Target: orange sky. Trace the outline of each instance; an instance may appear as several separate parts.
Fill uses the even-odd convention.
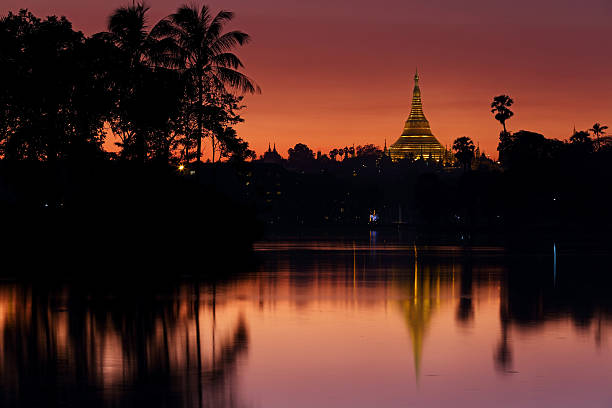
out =
[[[214,9],[225,8],[238,13],[233,26],[252,34],[253,42],[238,52],[246,64],[246,73],[256,79],[264,91],[262,95],[247,97],[246,123],[239,126],[239,133],[260,154],[274,141],[282,155],[297,142],[307,143],[314,151],[354,144],[391,144],[398,138],[409,113],[414,70],[419,67],[424,110],[434,133],[443,144],[450,144],[457,136],[471,136],[486,152],[495,154],[500,125],[493,119],[488,107],[493,96],[508,92],[515,100],[515,117],[508,122],[509,130],[529,129],[561,140],[569,137],[572,127],[587,129],[596,121],[612,126],[612,3],[608,0],[518,0],[508,3],[479,0],[431,0],[427,2],[384,0],[374,3],[363,0],[344,1],[334,0],[262,0],[255,2],[244,0],[208,1]],[[0,6],[0,14],[25,6],[38,15],[56,14],[69,16],[75,27],[89,34],[103,30],[108,15],[125,1],[54,0],[52,5],[46,0],[4,0]],[[184,1],[150,0],[152,23],[172,11]]]

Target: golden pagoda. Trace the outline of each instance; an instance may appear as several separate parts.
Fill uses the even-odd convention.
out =
[[[402,135],[389,149],[390,156],[393,161],[396,161],[407,158],[418,159],[432,159],[438,161],[444,161],[446,151],[435,137],[431,131],[429,123],[423,113],[421,97],[421,93],[418,82],[420,78],[417,71],[414,78],[415,84],[414,88],[410,115],[406,121]]]

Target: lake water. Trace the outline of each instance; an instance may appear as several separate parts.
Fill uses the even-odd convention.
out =
[[[33,406],[260,407],[562,407],[612,407],[612,287],[607,253],[569,247],[550,241],[529,249],[506,246],[428,245],[372,235],[363,237],[265,241],[255,245],[260,264],[228,282],[198,283],[188,278],[172,283],[143,282],[96,287],[63,283],[28,284],[5,280],[0,287],[0,406]]]

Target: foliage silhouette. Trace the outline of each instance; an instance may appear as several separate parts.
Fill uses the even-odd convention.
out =
[[[459,162],[463,165],[465,172],[469,169],[474,158],[474,153],[475,147],[473,141],[468,137],[462,136],[464,137],[457,138],[453,143],[452,149],[455,151],[455,156]]]
[[[330,159],[336,161],[336,158],[339,154],[339,150],[336,148],[329,150],[329,155]]]
[[[591,129],[588,130],[593,133],[596,137],[596,145],[598,150],[600,147],[600,137],[604,136],[606,132],[605,132],[608,128],[608,126],[602,125],[598,123],[595,123]]]
[[[589,133],[585,131],[577,131],[569,138],[569,143],[578,150],[577,153],[581,155],[592,153],[594,148],[594,144],[592,139],[590,137]]]
[[[309,163],[315,159],[314,153],[309,147],[302,143],[298,143],[292,148],[288,149],[288,160],[290,163],[299,164]]]
[[[491,113],[494,113],[494,117],[502,124],[504,133],[507,133],[506,125],[506,121],[511,118],[514,114],[509,108],[514,103],[513,99],[506,95],[500,95],[493,98],[491,105]]]
[[[223,32],[223,27],[233,19],[234,13],[227,11],[221,11],[213,16],[208,6],[203,6],[199,9],[194,6],[182,6],[175,12],[158,23],[154,30],[155,36],[172,39],[173,45],[167,49],[188,85],[187,92],[191,105],[191,112],[195,115],[197,124],[196,138],[197,144],[196,161],[201,162],[201,142],[206,128],[210,133],[213,150],[213,163],[215,159],[215,136],[214,122],[206,121],[205,109],[210,106],[217,106],[216,96],[226,94],[226,86],[239,91],[249,93],[261,92],[259,87],[248,77],[237,70],[244,65],[232,50],[249,42],[250,38],[248,34],[236,30]]]
[[[163,71],[166,41],[158,38],[148,29],[147,14],[150,8],[141,2],[117,8],[108,19],[108,32],[98,34],[97,36],[113,44],[118,50],[117,68],[114,72],[114,77],[117,106],[111,122],[111,130],[121,138],[122,157],[145,162],[148,155],[148,136],[156,131],[159,125],[176,118],[177,114],[176,110],[182,95],[182,90],[178,81],[166,84],[169,75]],[[161,89],[163,93],[151,91]]]
[[[223,25],[232,19],[233,13],[222,12],[215,16],[209,15],[206,6],[199,12],[185,7],[149,29],[147,18],[149,8],[142,2],[116,9],[109,18],[108,31],[88,37],[74,30],[66,18],[49,17],[42,21],[24,9],[0,19],[2,89],[0,99],[3,113],[0,117],[0,155],[6,159],[44,160],[50,163],[76,156],[173,163],[191,161],[194,141],[201,141],[204,126],[212,142],[214,162],[217,149],[222,149],[218,157],[250,158],[248,146],[229,129],[242,120],[237,113],[242,107],[242,98],[231,92],[259,92],[259,88],[248,77],[236,70],[243,65],[231,50],[247,42],[249,36],[239,31],[222,32]],[[108,129],[119,139],[120,152],[107,154],[102,148]],[[181,24],[187,24],[190,10],[196,14],[201,32],[189,33],[181,28]],[[198,44],[192,41],[200,34],[206,37]],[[238,148],[235,155],[227,149]]]
[[[0,117],[2,133],[0,137],[0,152],[4,158],[20,160],[43,160],[53,165],[56,161],[73,155],[102,156],[103,126],[113,102],[104,91],[108,83],[96,54],[92,50],[104,52],[104,47],[95,41],[87,41],[81,33],[73,31],[70,22],[64,18],[50,17],[44,20],[39,19],[23,9],[19,14],[11,14],[0,20],[0,31],[2,47],[1,74],[3,83],[0,99],[3,113]]]
[[[362,146],[357,146],[356,151],[356,156],[359,158],[377,158],[381,156],[383,152],[382,151],[378,146],[371,144],[367,144]]]

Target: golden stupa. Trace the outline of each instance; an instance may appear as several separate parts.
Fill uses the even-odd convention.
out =
[[[414,78],[415,83],[410,114],[405,123],[403,132],[399,139],[389,148],[389,155],[393,161],[409,158],[416,160],[419,159],[432,159],[438,161],[444,160],[446,155],[446,150],[435,137],[431,131],[429,123],[423,113],[421,97],[421,92],[419,86],[419,76],[417,71]]]

